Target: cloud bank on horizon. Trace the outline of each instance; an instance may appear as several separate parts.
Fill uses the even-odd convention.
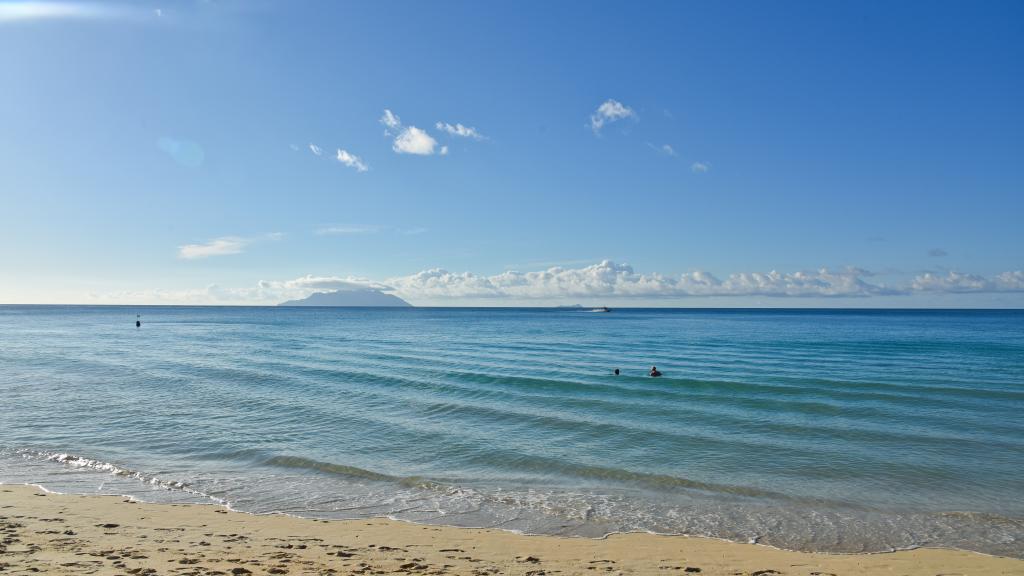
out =
[[[693,271],[674,276],[637,272],[629,265],[606,260],[596,264],[577,268],[552,267],[544,270],[526,272],[508,271],[493,275],[480,275],[469,272],[455,273],[438,268],[380,281],[354,276],[322,276],[308,275],[289,280],[261,280],[254,287],[231,288],[213,285],[198,289],[179,291],[154,290],[93,296],[93,300],[132,303],[252,304],[275,304],[281,301],[304,298],[315,292],[369,288],[398,296],[414,304],[471,302],[498,305],[508,300],[541,304],[563,302],[569,299],[598,299],[624,302],[642,300],[670,302],[715,297],[764,297],[781,299],[840,298],[862,299],[881,296],[911,296],[924,293],[962,294],[967,293],[1024,293],[1024,271],[1008,271],[990,278],[953,271],[942,273],[927,272],[915,276],[908,285],[887,285],[870,281],[876,275],[867,270],[851,267],[838,270],[823,269],[786,273],[776,271],[733,273],[723,279],[705,271]],[[232,250],[228,239],[219,239],[191,250],[196,253]]]

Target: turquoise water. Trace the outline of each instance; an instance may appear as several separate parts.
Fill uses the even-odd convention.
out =
[[[505,309],[362,309],[0,306],[0,482],[35,482],[57,491],[126,494],[148,501],[219,502],[250,513],[281,512],[320,518],[393,517],[410,521],[585,536],[635,530],[712,536],[803,550],[850,552],[942,545],[1024,558],[1024,313],[1017,311],[866,311],[618,310],[605,314],[571,310]],[[666,375],[658,380],[645,375],[653,363]]]

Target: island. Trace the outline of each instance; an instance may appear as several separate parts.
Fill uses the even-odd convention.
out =
[[[377,289],[369,288],[360,288],[314,293],[303,299],[293,300],[282,302],[277,306],[307,306],[330,307],[411,307],[412,305],[397,296],[385,293]]]

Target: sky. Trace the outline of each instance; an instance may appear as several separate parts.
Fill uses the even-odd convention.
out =
[[[0,303],[159,304],[271,304],[321,291],[371,286],[420,305],[475,306],[558,305],[661,306],[1024,307],[1024,5],[1020,2],[702,2],[238,1],[0,2]]]

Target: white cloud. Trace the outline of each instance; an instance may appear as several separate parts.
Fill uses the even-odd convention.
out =
[[[16,1],[12,2],[0,2],[0,23],[39,20],[76,19],[84,20],[93,19],[113,19],[129,16],[125,10],[117,7],[90,2],[62,2],[40,1]]]
[[[123,291],[99,295],[90,295],[93,302],[108,303],[191,304],[223,304],[252,305],[256,304],[273,305],[288,300],[304,298],[315,292],[342,290],[359,290],[364,289],[385,290],[389,287],[362,278],[308,275],[291,280],[281,281],[259,281],[254,287],[233,288],[212,284],[200,289]]]
[[[722,280],[707,272],[699,271],[673,276],[637,273],[628,265],[607,261],[576,269],[555,267],[535,272],[510,271],[491,276],[481,276],[468,272],[454,273],[441,269],[432,269],[408,276],[389,279],[386,283],[394,288],[397,295],[411,299],[477,299],[498,298],[521,299],[554,299],[570,297],[620,297],[671,298],[701,296],[847,297],[897,294],[901,291],[870,283],[863,279],[871,274],[854,268],[837,271],[825,269],[809,272],[781,273],[774,271],[766,273],[739,273]]]
[[[382,231],[384,227],[373,225],[341,225],[337,226],[331,226],[318,229],[314,232],[318,235],[359,235],[376,233]]]
[[[665,144],[658,146],[647,141],[646,145],[653,150],[658,153],[667,156],[675,157],[677,154],[673,147],[669,144]]]
[[[369,170],[369,167],[357,156],[348,152],[348,151],[338,148],[336,156],[337,161],[349,167],[353,168],[358,172],[365,172]]]
[[[438,141],[424,130],[412,125],[403,127],[400,118],[389,109],[385,109],[383,115],[379,120],[386,128],[384,134],[389,137],[397,132],[391,148],[398,154],[431,155],[448,155],[448,146],[438,146]]]
[[[403,228],[392,226],[370,225],[349,225],[336,225],[328,226],[317,229],[314,233],[321,236],[341,236],[362,235],[382,233],[391,233],[405,235],[418,235],[429,231],[424,227]]]
[[[995,292],[1019,292],[1024,291],[1024,271],[1010,271],[1002,273],[990,279],[978,275],[949,271],[945,274],[925,273],[914,278],[912,285],[913,290],[924,292],[964,293]]]
[[[999,291],[1024,291],[1024,271],[1019,270],[1017,271],[1010,271],[1004,272],[996,276],[995,280],[995,284]]]
[[[395,139],[393,145],[393,150],[397,153],[404,154],[427,155],[433,155],[438,142],[426,132],[414,126],[408,126],[402,130]],[[447,147],[442,147],[441,151],[442,155],[447,153]]]
[[[610,123],[626,118],[637,118],[636,113],[629,107],[613,99],[609,99],[600,105],[590,117],[590,126],[595,134],[599,134],[604,125]]]
[[[322,154],[322,149],[318,146],[310,142],[309,147],[309,148],[312,153],[317,156],[321,156]]]
[[[710,163],[706,162],[694,162],[691,166],[691,171],[695,173],[707,173],[710,169]]]
[[[184,245],[179,247],[178,257],[182,259],[198,259],[217,256],[231,255],[241,253],[249,241],[245,239],[236,237],[221,237],[205,243]]]
[[[460,122],[454,125],[438,121],[436,124],[436,128],[441,131],[448,133],[449,135],[480,140],[486,139],[483,135],[478,132],[476,128],[464,126]]]
[[[401,123],[400,118],[389,109],[385,109],[383,114],[379,121],[388,129],[384,134],[390,135],[389,129],[397,129],[401,127]]]
[[[268,291],[278,292],[287,297],[293,296],[304,297],[315,291],[326,290],[359,289],[368,288],[386,290],[391,289],[387,286],[364,278],[353,277],[323,276],[306,275],[292,280],[282,281],[266,281],[262,280],[257,284],[257,289]]]

